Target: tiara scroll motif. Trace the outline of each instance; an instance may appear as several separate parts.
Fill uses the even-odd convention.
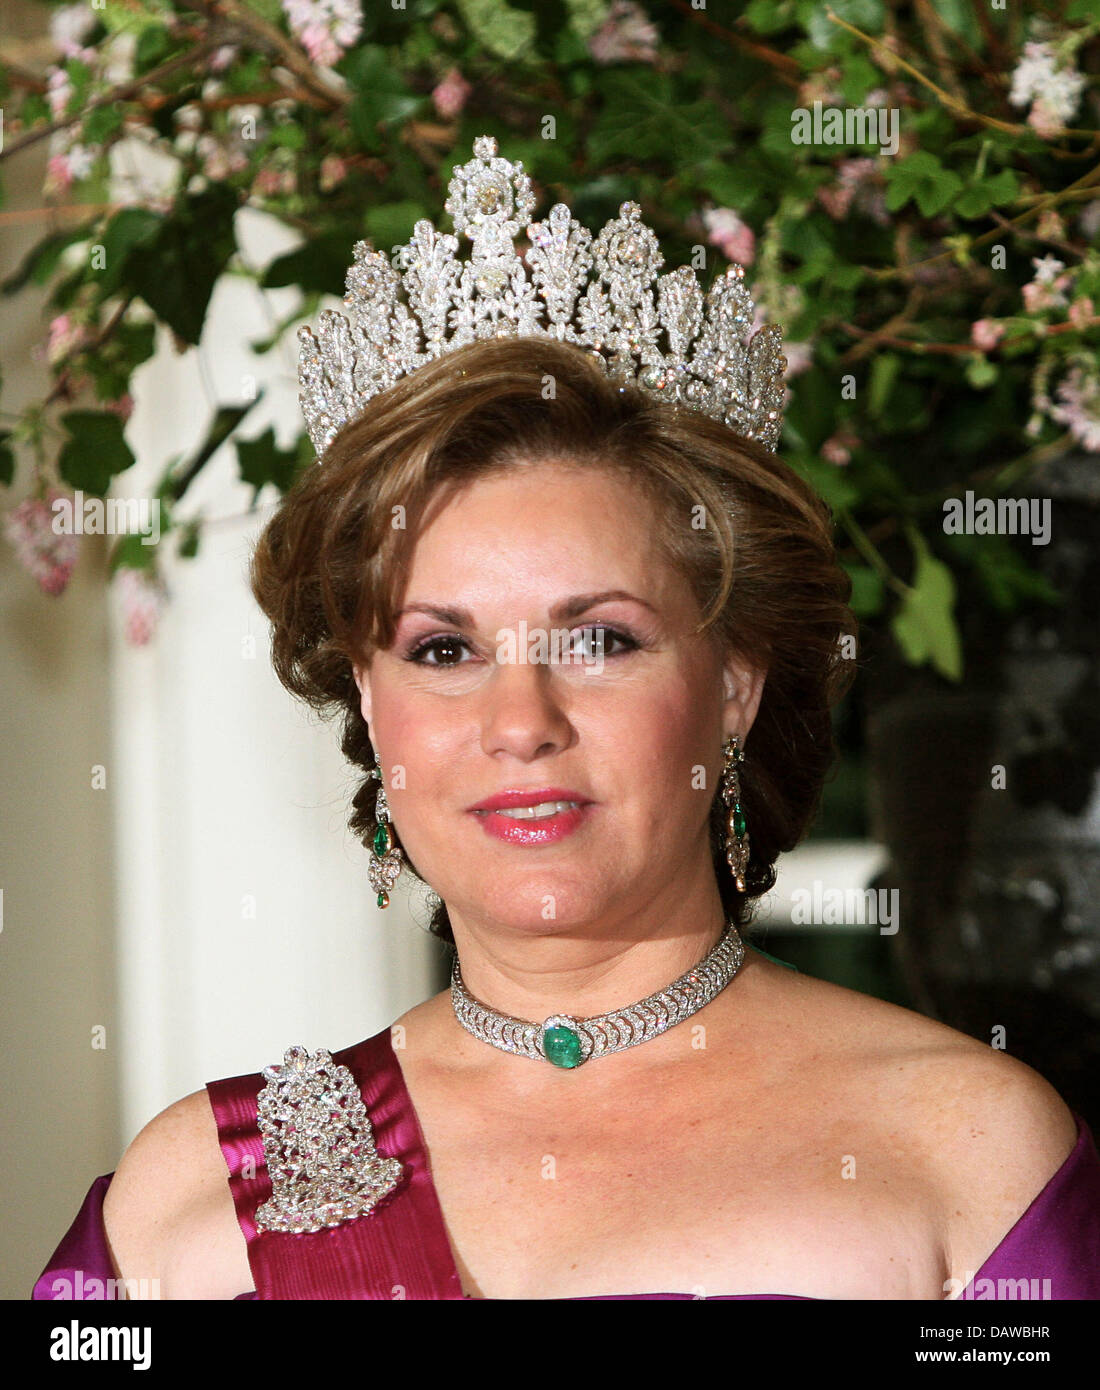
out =
[[[536,202],[522,162],[499,158],[495,138],[482,135],[473,141],[474,160],[454,168],[444,208],[452,217],[455,235],[438,232],[426,218],[416,222],[410,243],[394,248],[393,260],[359,240],[346,278],[345,315],[328,309],[319,314],[317,337],[307,325],[299,328],[299,402],[319,459],[342,426],[359,416],[370,399],[431,360],[479,339],[512,336],[559,339],[587,350],[618,383],[635,385],[659,400],[703,412],[774,452],[781,432],[786,362],[779,325],[765,324],[745,343],[757,312],[739,264],[731,265],[703,296],[695,273],[688,265],[658,276],[664,257],[636,202],[626,202],[594,239],[563,202],[554,205],[543,222],[528,223]],[[531,245],[521,258],[513,243],[522,226]],[[473,243],[468,261],[455,257],[463,234]]]

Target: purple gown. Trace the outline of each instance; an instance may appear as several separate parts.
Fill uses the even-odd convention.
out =
[[[387,1029],[333,1056],[334,1062],[348,1067],[359,1084],[380,1155],[396,1157],[406,1166],[406,1176],[370,1214],[317,1233],[290,1234],[257,1230],[253,1214],[272,1195],[255,1108],[264,1080],[260,1072],[207,1083],[240,1227],[245,1237],[255,1289],[240,1293],[237,1299],[460,1299],[464,1297],[426,1157],[424,1141]],[[1078,1133],[1073,1150],[972,1279],[960,1297],[968,1299],[1007,1298],[1100,1299],[1100,1156],[1088,1125],[1075,1113]],[[33,1299],[104,1298],[116,1287],[102,1219],[102,1202],[113,1173],[95,1179],[75,1220],[33,1288]],[[572,1299],[692,1299],[691,1293],[628,1293]],[[713,1296],[718,1299],[808,1299],[805,1295],[777,1292]]]

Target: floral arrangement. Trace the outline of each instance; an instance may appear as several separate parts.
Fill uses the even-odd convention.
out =
[[[180,352],[198,345],[214,286],[227,273],[301,291],[296,311],[255,351],[269,351],[343,287],[352,244],[362,237],[385,249],[407,238],[417,217],[439,217],[441,190],[477,134],[489,132],[534,175],[542,209],[560,197],[594,224],[634,197],[661,239],[668,265],[705,263],[706,282],[733,260],[746,266],[754,299],[784,328],[790,392],[780,453],[832,506],[857,615],[887,623],[906,660],[957,681],[965,664],[958,615],[960,589],[999,612],[1058,597],[1005,534],[953,534],[943,525],[944,504],[969,492],[996,499],[1021,484],[1042,461],[1072,449],[1100,454],[1100,161],[1100,21],[1093,0],[1001,8],[983,2],[752,0],[731,20],[682,0],[648,10],[634,0],[554,0],[545,4],[410,0],[403,6],[347,0],[106,0],[50,6],[51,61],[36,68],[5,42],[0,52],[3,158],[47,140],[42,220],[50,228],[1,290],[48,285],[50,309],[40,352],[53,380],[46,397],[17,412],[0,410],[0,483],[12,487],[18,462],[32,470],[30,494],[3,517],[3,530],[29,575],[49,594],[62,594],[79,555],[80,537],[57,531],[57,504],[75,489],[102,499],[134,459],[125,437],[132,372],[152,355],[157,325],[167,326]],[[304,431],[292,449],[243,434],[251,402],[211,400],[209,435],[193,457],[172,462],[156,489],[164,520],[156,546],[120,535],[111,555],[133,642],[150,640],[164,597],[161,556],[197,553],[204,520],[186,493],[216,449],[233,448],[252,494],[283,489],[313,460]],[[234,213],[260,207],[300,232],[305,244],[261,270],[246,265],[234,238]],[[155,186],[116,156],[134,139],[170,158]]]

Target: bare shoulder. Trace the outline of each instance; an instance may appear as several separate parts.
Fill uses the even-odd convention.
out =
[[[912,1170],[927,1177],[942,1209],[944,1244],[952,1270],[977,1270],[1072,1152],[1078,1135],[1074,1115],[1053,1086],[1034,1069],[1012,1055],[911,1010],[765,962],[769,978],[759,975],[761,993],[771,991],[779,1016],[798,1018],[793,1047],[818,1059],[821,1078],[830,1077],[830,1091],[846,1103],[863,1108],[869,1123],[896,1141],[899,1151],[911,1156]]]
[[[793,1041],[803,1056],[808,1048],[820,1054],[823,1061],[864,1081],[873,1072],[878,1088],[870,1104],[888,1099],[900,1116],[916,1112],[936,1148],[945,1149],[951,1141],[952,1157],[960,1162],[995,1145],[1011,1148],[1025,1166],[1029,1161],[1041,1167],[1053,1158],[1064,1160],[1076,1139],[1076,1125],[1071,1112],[1054,1088],[1032,1068],[1010,1054],[926,1016],[869,995],[763,962],[770,972],[763,984],[771,993],[775,1017],[798,1020]]]
[[[117,1275],[125,1279],[153,1280],[161,1298],[231,1298],[252,1287],[245,1243],[238,1224],[208,1093],[203,1088],[173,1103],[147,1123],[124,1152],[104,1199],[104,1224]]]

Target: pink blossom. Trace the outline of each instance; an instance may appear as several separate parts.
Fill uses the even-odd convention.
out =
[[[223,71],[231,65],[238,53],[239,49],[238,45],[230,44],[221,46],[212,53],[207,60],[208,65],[213,72]]]
[[[605,64],[628,61],[654,62],[660,38],[659,33],[642,8],[632,0],[614,0],[603,25],[588,39],[588,50],[597,62]]]
[[[123,614],[125,637],[130,644],[136,646],[146,645],[154,635],[160,615],[167,597],[167,592],[163,583],[153,571],[122,566],[115,575]]]
[[[73,92],[73,87],[68,74],[64,69],[55,66],[48,70],[47,100],[51,111],[51,115],[56,119],[64,115],[70,98]]]
[[[1100,232],[1100,199],[1093,199],[1082,208],[1078,220],[1078,225],[1083,236],[1090,242],[1096,239]]]
[[[880,225],[886,225],[890,220],[885,204],[885,197],[878,175],[877,161],[871,156],[844,159],[837,165],[837,182],[831,185],[819,187],[817,197],[830,217],[837,221],[844,220],[853,204],[857,211],[866,215]]]
[[[798,103],[801,107],[811,108],[815,101],[820,101],[823,106],[834,106],[842,104],[843,96],[836,84],[840,81],[842,74],[840,68],[831,64],[827,69],[813,73],[800,84],[797,90]]]
[[[63,314],[52,319],[49,325],[46,352],[47,361],[52,366],[56,365],[84,342],[86,338],[86,329],[84,325],[74,321],[69,314]]]
[[[859,437],[843,427],[821,445],[821,455],[825,460],[838,466],[844,466],[851,462],[851,449],[860,443]]]
[[[1023,56],[1013,73],[1008,101],[1019,107],[1033,103],[1027,121],[1044,139],[1057,134],[1076,113],[1087,78],[1070,67],[1060,67],[1053,47],[1047,42],[1028,41],[1024,46]]]
[[[311,60],[319,66],[333,67],[343,52],[336,43],[327,27],[317,23],[308,25],[298,33],[298,37]]]
[[[348,165],[346,160],[339,155],[329,154],[324,156],[321,162],[319,173],[319,186],[322,191],[327,192],[340,185],[347,176]]]
[[[1074,366],[1058,386],[1056,394],[1063,404],[1051,407],[1049,411],[1051,418],[1066,425],[1085,450],[1100,453],[1100,376],[1094,371],[1086,375],[1081,366]]]
[[[787,382],[809,369],[813,363],[813,343],[808,342],[792,342],[783,344],[783,353],[787,360],[787,366],[784,372],[784,378]]]
[[[728,260],[744,265],[751,264],[755,256],[755,237],[750,227],[742,221],[736,212],[728,208],[703,210],[702,217],[707,234],[708,243],[717,247]]]
[[[994,349],[1006,332],[1006,325],[1000,321],[985,318],[973,322],[971,328],[971,341],[975,347],[984,352]]]
[[[281,169],[268,166],[260,169],[253,180],[252,192],[260,195],[273,196],[292,193],[295,188],[295,177],[293,169]]]
[[[67,157],[63,154],[58,154],[50,157],[47,162],[47,171],[43,187],[46,194],[57,192],[64,193],[71,185],[73,181]]]
[[[47,595],[58,596],[67,587],[77,559],[80,537],[54,531],[53,501],[67,495],[51,485],[44,498],[27,498],[4,518],[5,533],[15,552],[19,562]]]
[[[83,41],[95,26],[98,20],[93,8],[81,2],[58,7],[50,16],[50,33],[60,52],[66,57],[79,57],[86,60],[92,51],[82,47]]]
[[[1066,233],[1065,224],[1057,209],[1047,207],[1041,214],[1036,225],[1036,231],[1039,237],[1055,240],[1064,240]]]
[[[338,62],[344,51],[356,41],[362,29],[362,15],[359,0],[282,0],[282,6],[290,28],[312,60],[320,66],[330,67]]]
[[[1044,139],[1054,138],[1064,126],[1056,109],[1048,101],[1041,97],[1035,101],[1027,118],[1027,123]]]
[[[215,137],[208,140],[199,139],[199,146],[202,150],[203,166],[203,173],[211,182],[220,183],[228,176],[234,166],[234,162],[225,146],[218,143]]]
[[[465,79],[458,67],[452,67],[431,93],[432,100],[439,115],[445,119],[452,119],[462,112],[473,88]]]
[[[1086,327],[1095,314],[1094,306],[1091,297],[1083,296],[1072,302],[1067,314],[1068,320],[1077,327],[1082,329]]]
[[[1040,258],[1032,258],[1032,263],[1036,270],[1034,280],[1023,286],[1021,291],[1025,306],[1029,312],[1039,312],[1046,309],[1066,307],[1068,302],[1064,292],[1073,279],[1069,272],[1062,273],[1065,269],[1064,263],[1051,255]]]
[[[52,155],[47,162],[47,172],[43,187],[46,194],[67,192],[73,182],[88,177],[95,159],[91,150],[79,144],[72,144],[68,148]]]

